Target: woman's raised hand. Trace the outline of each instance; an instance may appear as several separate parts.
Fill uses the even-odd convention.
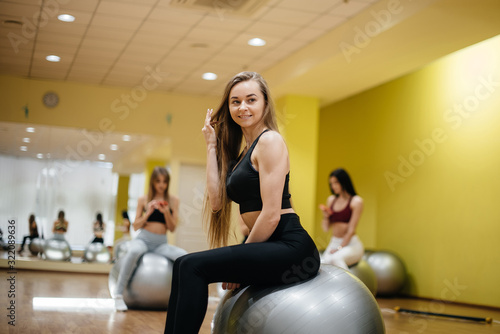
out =
[[[320,204],[319,207],[325,217],[329,217],[332,213],[331,209],[325,205],[324,204]]]
[[[225,290],[232,290],[237,289],[241,286],[240,285],[239,283],[235,283],[223,282],[222,285],[222,289]]]
[[[204,124],[204,126],[202,129],[207,146],[213,145],[215,148],[216,142],[216,138],[215,131],[211,124],[211,120],[213,111],[213,109],[208,109],[207,112]]]

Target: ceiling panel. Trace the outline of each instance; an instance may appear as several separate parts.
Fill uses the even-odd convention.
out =
[[[337,6],[343,2],[343,0],[334,0],[330,1],[316,0],[300,1],[302,0],[286,0],[288,1],[283,1],[279,3],[279,7],[281,7],[295,10],[309,12],[318,14],[322,14],[328,11]]]
[[[286,8],[277,7],[271,9],[262,16],[261,21],[268,22],[278,23],[290,25],[291,27],[298,26],[304,26],[312,22],[319,14],[297,10],[290,9]]]
[[[66,12],[65,10],[66,8],[70,14],[72,10],[88,12],[94,12],[98,6],[98,4],[102,1],[100,0],[87,0],[83,1],[58,1],[58,4],[61,12]],[[38,0],[37,2],[39,5],[40,1]]]
[[[101,1],[97,7],[96,14],[103,14],[107,16],[113,16],[131,18],[136,18],[141,19],[147,16],[153,8],[153,4],[145,2],[131,3],[126,2],[122,1]]]
[[[352,1],[348,2],[341,2],[330,11],[329,13],[334,15],[347,17],[351,17],[355,15],[359,12],[365,9],[371,5],[372,4],[368,1]]]

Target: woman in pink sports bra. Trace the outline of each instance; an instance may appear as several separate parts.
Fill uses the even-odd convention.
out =
[[[363,208],[363,201],[361,197],[357,195],[350,177],[348,173],[342,168],[339,168],[330,173],[329,179],[330,189],[332,193],[327,199],[326,206],[321,203],[320,208],[323,212],[322,227],[325,232],[331,230],[332,236],[329,244],[324,252],[321,256],[321,262],[338,266],[347,270],[349,266],[358,262],[362,257],[364,253],[364,247],[360,239],[356,234],[356,230]]]

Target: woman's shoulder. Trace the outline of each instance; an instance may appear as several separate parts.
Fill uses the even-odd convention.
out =
[[[168,200],[173,202],[176,203],[180,200],[179,199],[176,195],[170,194],[167,196],[169,197]]]
[[[284,139],[280,133],[274,130],[270,130],[265,132],[261,135],[257,144],[262,148],[269,149],[286,149],[286,144]]]
[[[261,134],[259,141],[268,141],[266,142],[279,141],[284,142],[284,139],[282,135],[277,131],[269,129]]]
[[[358,196],[360,195],[356,195],[352,197],[351,201],[351,205],[352,207],[361,206],[363,205],[363,201],[362,197]]]
[[[335,200],[336,196],[332,194],[333,195],[329,195],[327,198],[327,205],[330,205]]]

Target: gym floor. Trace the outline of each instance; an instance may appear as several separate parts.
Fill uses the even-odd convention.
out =
[[[0,259],[3,275],[0,286],[2,297],[2,316],[0,326],[0,333],[87,333],[91,334],[108,333],[163,333],[166,315],[165,311],[130,310],[126,312],[115,312],[108,288],[108,275],[109,265],[80,263],[73,265],[66,263],[66,269],[62,267],[54,268],[61,264],[53,263],[50,271],[41,269],[47,267],[48,262],[32,256],[18,257],[16,261],[16,268],[12,271],[8,269],[6,252],[2,252]],[[500,309],[496,309],[449,303],[439,301],[408,298],[377,298],[384,320],[387,334],[407,334],[414,333],[439,334],[446,333],[465,334],[500,333]],[[493,318],[493,323],[478,322],[403,313],[396,313],[393,309],[397,306],[407,309],[484,318],[488,317]],[[213,315],[217,306],[218,299],[215,286],[212,286],[208,309],[200,334],[209,334]],[[85,269],[85,272],[68,272],[64,270],[74,270],[74,266]],[[8,321],[14,321],[14,327]],[[15,308],[12,312],[12,301]]]

